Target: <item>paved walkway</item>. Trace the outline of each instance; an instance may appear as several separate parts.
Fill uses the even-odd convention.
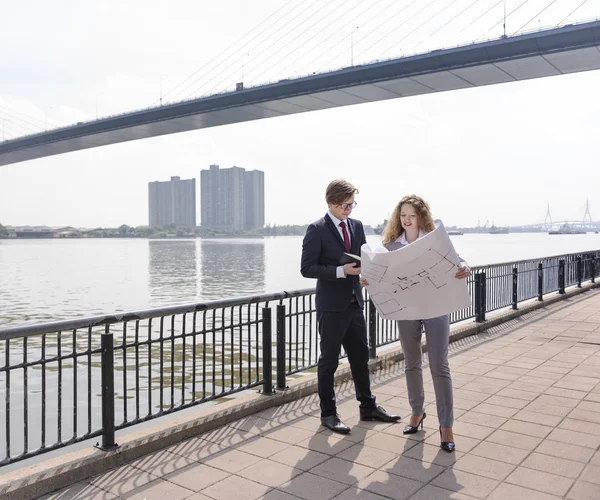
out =
[[[452,455],[440,450],[434,402],[428,403],[424,431],[405,438],[401,433],[409,415],[402,365],[396,365],[378,373],[374,380],[377,399],[387,410],[403,415],[401,424],[381,424],[358,421],[358,403],[353,400],[350,384],[339,387],[339,411],[353,432],[347,436],[335,435],[319,426],[317,395],[270,410],[190,440],[43,498],[54,499],[88,499],[251,500],[261,498],[272,500],[353,500],[403,499],[420,500],[464,499],[476,498],[493,500],[600,499],[600,291],[593,291],[494,328],[485,334],[465,339],[452,345],[451,367],[455,386],[456,421],[454,429],[458,452]],[[430,377],[425,387],[428,398],[434,395]]]

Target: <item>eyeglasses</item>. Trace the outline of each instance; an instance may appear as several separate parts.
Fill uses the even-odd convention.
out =
[[[356,201],[352,201],[354,202],[347,204],[349,203],[338,204],[337,206],[343,209],[343,210],[352,209],[356,207],[357,203]]]

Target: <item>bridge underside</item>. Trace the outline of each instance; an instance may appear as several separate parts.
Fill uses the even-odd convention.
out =
[[[352,67],[333,72],[246,89],[135,112],[24,137],[0,143],[0,166],[63,153],[163,135],[229,124],[396,98],[518,81],[600,69],[600,21],[576,25],[572,25],[545,31],[393,60]]]

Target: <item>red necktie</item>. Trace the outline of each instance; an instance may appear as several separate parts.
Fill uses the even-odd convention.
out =
[[[342,229],[344,244],[347,252],[351,251],[350,250],[350,242],[348,233],[346,229],[346,224],[343,220],[339,225]]]

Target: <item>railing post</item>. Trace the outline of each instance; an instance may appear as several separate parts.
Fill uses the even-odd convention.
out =
[[[559,288],[558,293],[560,294],[564,294],[565,292],[565,263],[564,259],[560,259],[559,261],[558,276],[558,284]]]
[[[475,308],[476,322],[484,322],[485,320],[486,299],[485,294],[486,279],[485,278],[485,272],[480,272],[475,274]]]
[[[277,382],[276,386],[278,390],[283,390],[287,389],[286,382],[286,306],[281,304],[277,306],[277,316],[276,320],[277,324],[277,333],[276,331],[277,338],[276,342],[277,356]]]
[[[475,314],[475,321],[480,323],[481,313],[480,311],[481,307],[481,300],[480,296],[481,290],[480,284],[481,274],[479,273],[475,273],[474,278],[474,292],[475,296],[474,300]]]
[[[543,263],[540,262],[538,265],[538,301],[543,301]]]
[[[113,335],[110,331],[110,325],[105,325],[105,333],[101,335],[101,383],[102,417],[102,427],[103,429],[101,449],[105,451],[111,450],[118,447],[115,441],[115,417],[114,400],[115,396],[114,383],[114,340]]]
[[[595,254],[593,254],[591,260],[591,283],[595,283]]]
[[[518,305],[518,269],[517,267],[513,267],[512,274],[512,309],[517,311]]]
[[[265,395],[269,395],[273,394],[272,369],[272,322],[271,307],[262,307],[262,355],[263,377],[263,389],[262,393]]]
[[[577,287],[580,288],[582,287],[582,280],[583,276],[582,269],[582,259],[579,255],[576,259],[576,265],[577,283]]]
[[[377,314],[375,306],[372,299],[368,298],[368,324],[369,346],[369,358],[372,360],[376,359],[377,355],[376,353],[377,349]]]
[[[481,272],[480,285],[481,290],[480,295],[481,304],[480,307],[480,312],[481,322],[484,322],[486,319],[486,275],[485,271]]]

